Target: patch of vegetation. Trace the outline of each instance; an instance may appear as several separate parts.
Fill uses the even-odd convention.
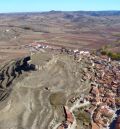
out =
[[[114,33],[111,35],[118,37],[120,37],[120,33]]]
[[[114,60],[120,60],[120,53],[116,53],[109,50],[110,47],[108,46],[104,46],[101,50],[100,48],[100,53],[103,55],[107,55],[109,57]]]
[[[77,119],[82,122],[83,122],[84,125],[90,125],[91,121],[91,117],[90,114],[84,111],[85,108],[81,108],[76,111],[74,111],[74,114],[76,118]]]
[[[120,97],[116,97],[115,100],[117,105],[120,105]]]
[[[56,106],[60,105],[64,106],[66,102],[66,97],[64,93],[62,92],[57,92],[52,94],[51,93],[50,100],[51,105]]]
[[[26,26],[22,28],[26,30],[31,30],[31,28],[27,26]]]
[[[104,50],[102,50],[101,53],[102,55],[106,55],[112,59],[115,60],[120,60],[120,53],[115,53],[110,51]]]

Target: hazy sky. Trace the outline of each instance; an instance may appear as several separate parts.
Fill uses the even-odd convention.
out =
[[[120,0],[0,0],[0,13],[7,12],[22,12],[43,11],[58,10],[65,11],[69,11],[86,10],[116,10],[120,10]]]

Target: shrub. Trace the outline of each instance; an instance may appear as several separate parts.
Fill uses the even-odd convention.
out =
[[[104,51],[101,51],[102,56],[103,55],[106,55],[107,53],[107,52],[103,50]]]
[[[26,26],[24,27],[23,28],[23,29],[28,30],[32,29],[31,28]]]
[[[107,55],[109,57],[114,60],[120,60],[120,53],[118,53],[112,52],[104,48],[101,49],[101,54],[103,55]]]

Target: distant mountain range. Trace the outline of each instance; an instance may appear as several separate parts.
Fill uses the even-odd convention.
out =
[[[48,12],[25,12],[11,13],[0,13],[0,15],[16,15],[20,14],[18,15],[29,14],[48,14],[63,13],[67,13],[65,14],[70,13],[79,14],[83,15],[96,16],[111,16],[115,15],[116,16],[120,15],[120,10],[116,11],[112,10],[114,11],[58,11],[52,10]]]

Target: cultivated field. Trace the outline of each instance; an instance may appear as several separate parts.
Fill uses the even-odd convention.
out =
[[[114,47],[114,51],[119,51],[120,19],[120,12],[115,11],[101,12],[60,12],[50,11],[52,12],[40,13],[31,13],[9,14],[0,14],[0,62],[13,58],[16,58],[17,56],[21,56],[29,53],[29,51],[25,49],[23,45],[29,44],[36,41],[43,42],[50,44],[60,45],[63,46],[73,48],[77,48],[83,50],[95,50],[99,48],[104,45],[112,45],[112,49]]]

